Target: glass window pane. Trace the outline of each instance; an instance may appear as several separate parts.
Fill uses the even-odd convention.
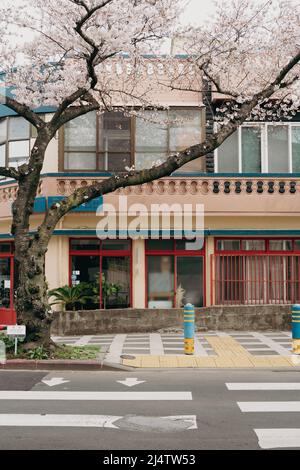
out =
[[[176,240],[175,244],[176,248],[176,250],[183,250],[187,251],[194,250],[202,250],[204,246],[204,239],[198,238],[199,239],[191,240]]]
[[[176,300],[176,307],[180,308],[184,303],[192,303],[196,307],[203,307],[203,257],[177,257],[177,277]],[[181,300],[180,297],[184,297]]]
[[[173,308],[174,288],[174,256],[148,256],[147,262],[148,266],[148,308]]]
[[[174,244],[172,239],[168,240],[158,240],[152,239],[154,240],[147,240],[146,243],[147,250],[156,251],[160,251],[167,250],[169,251],[174,249]]]
[[[265,249],[265,240],[242,240],[242,250],[253,251],[264,251]]]
[[[300,126],[292,126],[292,150],[293,168],[293,172],[300,172]]]
[[[96,168],[96,154],[88,153],[83,153],[85,152],[79,153],[71,152],[69,153],[65,153],[65,169],[76,170],[95,170]]]
[[[150,122],[150,118],[152,113],[149,111],[145,111],[145,119],[140,118],[136,118],[136,142],[135,146],[137,152],[146,153],[162,153],[167,152],[168,134],[167,125],[162,122],[167,120],[167,113],[164,111],[157,112],[155,118],[159,122]]]
[[[222,145],[218,149],[218,172],[222,173],[231,172],[239,172],[239,166],[238,143],[238,132],[236,131],[224,141]]]
[[[246,173],[256,173],[261,172],[261,129],[258,127],[241,127],[242,137],[242,171]]]
[[[270,240],[269,243],[269,250],[272,251],[291,251],[292,249],[292,241],[290,240]]]
[[[102,307],[107,309],[120,308],[128,308],[130,305],[130,257],[108,257],[104,256],[102,259]]]
[[[10,258],[3,258],[5,259],[0,259],[0,308],[10,308],[10,302],[11,280],[11,265]]]
[[[300,240],[298,239],[299,240],[295,240],[295,248],[294,246],[295,250],[300,251]]]
[[[8,125],[8,139],[10,140],[29,139],[30,137],[30,125],[28,121],[21,117],[16,117],[12,118],[9,118]]]
[[[0,145],[0,166],[6,166],[6,145],[4,144],[5,145]]]
[[[131,118],[123,115],[122,113],[116,112],[107,112],[102,115],[99,120],[99,148],[103,155],[101,159],[100,166],[103,170],[118,171],[124,171],[124,167],[130,163],[131,143]]]
[[[129,251],[130,249],[131,244],[129,240],[103,240],[102,243],[102,250],[122,250]]]
[[[7,141],[7,119],[5,118],[1,118],[0,121],[0,143],[3,142]]]
[[[65,147],[65,151],[75,151],[96,152],[96,112],[91,112],[87,114],[79,117],[67,123],[64,128]]]
[[[84,239],[73,239],[75,240],[71,240],[71,249],[73,250],[88,251],[99,250],[100,248],[100,240],[98,239],[92,239],[88,240]]]
[[[9,243],[0,243],[0,253],[10,253],[11,251],[11,244]]]
[[[23,141],[9,142],[9,160],[13,159],[16,160],[17,158],[21,158],[25,159],[29,157],[29,142],[30,141],[27,140]]]
[[[288,158],[288,130],[287,126],[274,126],[270,125],[268,128],[268,169],[270,173],[287,172],[289,171]]]
[[[174,151],[183,150],[187,148],[192,145],[198,144],[201,140],[201,111],[198,109],[178,109],[176,110],[171,110],[169,116],[171,121],[178,121],[176,122],[172,122],[170,128],[170,152]]]
[[[217,249],[220,251],[239,251],[240,249],[240,240],[218,240],[217,243]]]
[[[75,286],[80,284],[84,284],[86,288],[86,292],[88,297],[92,297],[79,302],[75,305],[75,308],[80,309],[95,309],[99,308],[99,290],[100,280],[99,276],[100,268],[100,256],[72,256],[72,274],[71,272],[72,285]],[[73,309],[74,307],[70,305],[69,308]]]
[[[131,165],[131,154],[129,153],[120,153],[110,152],[106,155],[102,155],[102,159],[100,161],[100,165],[99,163],[100,168],[113,172],[123,172],[125,171],[125,167],[130,167]],[[101,161],[105,160],[108,156],[108,162],[106,161],[106,162],[102,164]]]
[[[135,155],[135,166],[137,170],[140,170],[152,167],[154,163],[161,161],[162,162],[166,161],[167,157],[167,153],[146,153],[136,152]]]

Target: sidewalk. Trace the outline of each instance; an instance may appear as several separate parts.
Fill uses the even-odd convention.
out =
[[[212,332],[198,333],[195,338],[195,355],[189,356],[184,355],[182,333],[161,333],[106,335],[74,337],[53,337],[54,341],[71,345],[84,345],[89,344],[100,345],[107,353],[104,361],[139,368],[257,368],[284,367],[300,367],[300,356],[293,355],[291,349],[291,332],[242,332]]]

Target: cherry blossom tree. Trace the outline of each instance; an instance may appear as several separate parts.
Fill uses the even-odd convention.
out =
[[[300,59],[299,2],[264,0],[228,0],[219,2],[214,19],[201,27],[183,27],[177,22],[185,2],[178,0],[20,0],[22,8],[16,8],[16,1],[2,0],[0,8],[1,52],[1,65],[6,86],[11,88],[13,94],[5,97],[5,105],[31,123],[37,130],[37,137],[27,163],[17,167],[0,167],[0,175],[15,179],[18,185],[18,194],[13,206],[12,234],[15,242],[15,257],[17,285],[16,308],[19,321],[27,325],[28,339],[49,346],[51,315],[49,309],[44,267],[46,250],[56,225],[69,211],[99,196],[113,192],[119,188],[146,183],[170,175],[188,162],[211,153],[247,119],[261,120],[271,116],[277,119],[289,119],[299,109],[300,101],[299,83]],[[123,103],[117,107],[131,114],[143,113],[144,108],[157,110],[162,104],[155,101],[153,92],[158,87],[199,92],[204,96],[210,86],[224,98],[223,104],[214,113],[214,131],[202,141],[140,171],[133,168],[80,189],[48,209],[42,222],[34,234],[30,233],[30,223],[47,147],[60,128],[69,121],[93,111],[115,110],[114,103]],[[161,55],[160,51],[166,40],[172,40],[174,51],[188,53],[181,67],[173,54]],[[149,54],[155,57],[156,66],[151,78],[151,85],[143,82],[141,71],[149,66]],[[34,110],[42,105],[55,106],[55,112],[46,123]],[[114,76],[111,71],[112,65],[122,68],[127,73]]]

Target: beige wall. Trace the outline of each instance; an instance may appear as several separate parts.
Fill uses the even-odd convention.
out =
[[[138,240],[134,240],[132,244],[132,277],[133,307],[136,308],[146,308],[145,301],[146,303],[145,294],[145,242],[142,238]]]

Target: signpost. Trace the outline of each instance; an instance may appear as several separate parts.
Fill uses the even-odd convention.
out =
[[[26,326],[24,325],[10,325],[8,326],[7,327],[7,335],[13,337],[15,340],[15,352],[14,350],[15,356],[17,356],[18,340],[24,340],[26,336]]]

